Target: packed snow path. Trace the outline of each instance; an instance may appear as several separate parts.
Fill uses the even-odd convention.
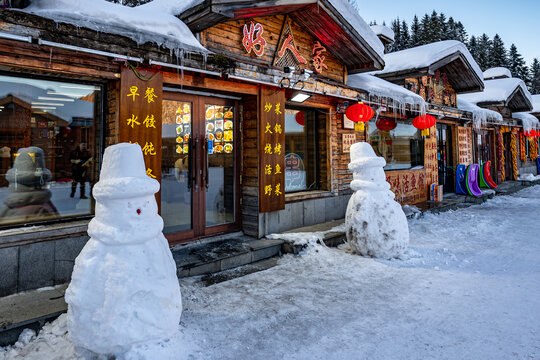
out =
[[[402,260],[384,261],[352,255],[342,249],[314,247],[300,257],[286,256],[272,269],[203,288],[195,279],[181,280],[184,302],[182,328],[186,343],[191,345],[191,359],[503,359],[540,359],[540,238],[538,234],[540,207],[540,186],[534,186],[509,196],[500,196],[481,205],[409,221],[411,245]]]

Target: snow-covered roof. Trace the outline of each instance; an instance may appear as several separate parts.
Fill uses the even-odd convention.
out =
[[[382,36],[392,41],[394,41],[394,31],[390,28],[384,25],[371,25],[370,27],[373,32],[378,36]]]
[[[131,38],[139,44],[152,42],[175,51],[181,49],[204,53],[208,52],[197,40],[186,25],[180,20],[169,13],[155,9],[144,9],[140,7],[128,7],[102,0],[32,0],[30,5],[21,11],[30,13],[59,22],[68,23],[80,27],[85,27],[97,31],[125,36]]]
[[[462,98],[463,95],[458,95],[457,100],[458,109],[465,111],[471,112],[473,116],[473,124],[475,128],[479,128],[482,126],[486,125],[488,121],[503,122],[503,118],[501,114],[495,111],[481,108],[473,103],[467,101]]]
[[[486,70],[483,74],[485,80],[491,79],[502,78],[511,78],[512,76],[510,70],[504,67],[494,67]]]
[[[533,115],[527,112],[514,112],[513,114],[512,112],[512,117],[521,121],[523,125],[524,132],[528,132],[532,130],[532,128],[538,129],[540,126],[539,120]]]
[[[536,94],[538,95],[531,95],[533,108],[531,112],[535,114],[540,114],[540,94]]]
[[[462,99],[470,102],[476,104],[503,103],[508,103],[511,99],[512,96],[516,91],[521,89],[524,96],[529,103],[532,103],[532,98],[525,84],[521,79],[515,78],[504,78],[500,79],[488,80],[484,82],[485,86],[484,91],[465,94],[460,95]]]
[[[455,40],[445,40],[395,52],[389,53],[384,55],[385,69],[373,73],[377,75],[381,75],[427,68],[430,68],[442,60],[459,52],[466,60],[469,66],[481,82],[483,78],[482,71],[464,44]]]
[[[405,109],[405,105],[408,104],[418,109],[421,113],[425,113],[426,103],[422,97],[400,86],[381,79],[369,74],[354,74],[348,76],[348,85],[368,92],[370,96],[375,96],[392,100],[394,107],[404,111]]]
[[[159,11],[167,13],[173,15],[177,15],[182,13],[186,10],[199,4],[203,2],[203,0],[153,0],[149,2],[138,6],[139,9],[146,11]]]

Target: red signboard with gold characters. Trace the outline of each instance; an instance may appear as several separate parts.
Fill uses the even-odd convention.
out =
[[[148,176],[160,180],[161,174],[161,139],[162,117],[162,73],[146,70],[129,68],[124,66],[121,73],[121,80],[119,126],[118,141],[140,144],[143,153]]]
[[[285,179],[285,101],[285,93],[281,90],[266,88],[262,88],[260,96],[259,153],[259,209],[260,213],[280,210],[285,208],[285,197],[284,193]]]

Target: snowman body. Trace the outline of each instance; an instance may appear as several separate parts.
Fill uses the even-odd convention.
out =
[[[399,257],[407,248],[409,241],[409,235],[407,219],[400,204],[394,200],[395,195],[390,191],[390,186],[387,182],[383,168],[386,164],[385,158],[377,157],[369,143],[362,142],[351,145],[351,162],[348,167],[353,173],[353,180],[350,188],[355,191],[349,201],[345,218],[347,240],[352,250],[361,255],[388,259]]]
[[[162,233],[163,221],[158,214],[154,194],[159,188],[159,183],[147,177],[144,171],[136,176],[107,176],[108,157],[106,151],[100,180],[94,188],[93,194],[96,198],[96,215],[87,228],[90,239],[76,259],[71,282],[65,297],[68,304],[68,327],[72,341],[79,352],[89,352],[97,354],[113,355],[125,352],[134,345],[152,340],[166,340],[177,332],[182,309],[180,289],[176,272],[176,266],[166,240]],[[138,145],[120,144],[130,146],[119,151],[124,156],[133,155],[142,163],[142,154]],[[139,156],[133,146],[138,148]]]

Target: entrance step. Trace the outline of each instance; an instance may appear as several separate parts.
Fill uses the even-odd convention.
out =
[[[208,286],[230,280],[247,275],[257,272],[269,269],[277,265],[278,257],[272,257],[243,266],[218,273],[206,275],[201,278],[201,280],[205,286]]]
[[[230,238],[213,241],[207,241],[204,243],[188,244],[179,246],[175,246],[172,250],[173,257],[176,263],[178,277],[183,277],[203,275],[216,273],[277,256],[281,254],[282,240],[264,239],[259,240],[243,235],[239,235]]]
[[[346,242],[346,236],[344,231],[330,231],[334,228],[344,223],[344,219],[339,219],[333,221],[311,225],[283,232],[283,238],[279,239],[279,233],[276,238],[283,242],[283,244],[281,248],[283,253],[289,253],[298,254],[306,245],[298,245],[294,243],[294,241],[287,240],[287,234],[306,233],[306,234],[313,233],[322,233],[322,240],[326,246],[335,247]]]

